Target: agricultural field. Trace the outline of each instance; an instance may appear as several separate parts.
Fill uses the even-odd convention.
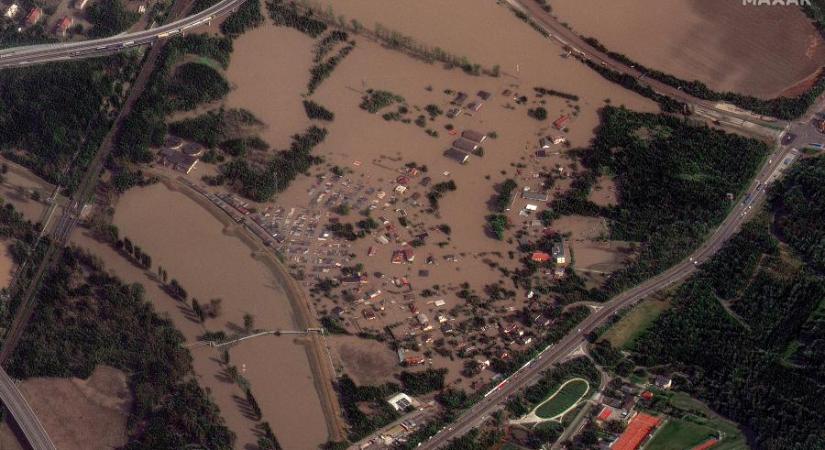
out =
[[[621,349],[626,348],[632,344],[635,339],[655,321],[657,317],[671,305],[668,301],[651,297],[643,301],[639,304],[612,326],[608,330],[603,336],[614,348]]]
[[[567,381],[552,395],[544,402],[536,408],[535,413],[539,418],[550,419],[555,418],[568,410],[579,402],[587,393],[589,389],[589,385],[587,381],[580,378],[575,378]]]
[[[686,80],[700,80],[716,91],[731,91],[766,98],[798,92],[798,88],[814,75],[825,62],[825,42],[799,7],[761,7],[743,6],[741,0],[623,0],[607,2],[598,0],[562,1],[550,1],[553,15],[581,35],[596,38],[612,51],[622,53],[644,65]]]

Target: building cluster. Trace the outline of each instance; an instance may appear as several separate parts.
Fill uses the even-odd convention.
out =
[[[38,23],[43,16],[44,12],[42,8],[36,6],[29,9],[22,18],[21,27],[30,27]],[[2,8],[4,18],[10,20],[19,19],[20,14],[22,11],[20,5],[16,3],[12,3]]]
[[[204,154],[205,150],[203,146],[195,142],[186,143],[181,139],[175,136],[169,136],[165,139],[164,146],[158,153],[158,162],[162,165],[184,173],[189,174],[196,166],[200,157]]]
[[[461,164],[466,164],[469,160],[472,154],[478,154],[481,147],[481,143],[487,139],[487,135],[474,130],[465,130],[458,139],[454,140],[451,147],[444,151],[444,156]]]
[[[595,418],[596,425],[602,425],[610,421],[620,421],[626,423],[625,431],[602,442],[602,448],[616,450],[636,450],[642,447],[650,437],[653,431],[663,422],[661,418],[638,411],[637,404],[641,401],[650,402],[655,394],[649,390],[644,390],[633,384],[623,384],[613,395],[601,395],[600,404],[601,408]],[[663,390],[669,389],[672,384],[672,380],[669,376],[659,375],[654,378],[653,385],[657,388]]]

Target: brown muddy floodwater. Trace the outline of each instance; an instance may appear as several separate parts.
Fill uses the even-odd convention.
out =
[[[626,55],[642,64],[688,80],[699,79],[715,90],[732,91],[764,97],[773,97],[810,76],[825,63],[825,42],[801,10],[795,6],[744,6],[740,0],[552,0],[551,5],[559,21],[569,24],[580,35],[596,37],[609,49]]]
[[[213,331],[222,330],[230,334],[242,327],[244,314],[249,313],[254,317],[254,329],[295,329],[289,302],[274,275],[266,266],[253,259],[250,248],[237,238],[226,233],[222,223],[183,193],[172,191],[161,183],[147,188],[134,189],[125,194],[118,203],[114,221],[123,236],[127,236],[153,257],[154,264],[163,266],[172,278],[177,279],[190,295],[205,302],[213,298],[223,299],[221,316],[206,321],[206,328]],[[252,390],[267,420],[285,448],[313,448],[326,440],[327,432],[323,414],[303,346],[292,344],[289,337],[264,337],[244,342],[230,351],[232,361],[251,382]],[[235,385],[217,383],[210,386],[214,390],[236,390]],[[196,357],[196,370],[209,362],[198,362]],[[195,355],[206,349],[194,349]]]
[[[305,92],[312,62],[312,41],[301,33],[290,28],[276,27],[268,23],[245,33],[233,42],[233,52],[231,62],[226,74],[233,87],[226,100],[226,106],[234,108],[244,108],[251,111],[269,127],[262,132],[262,137],[274,148],[286,148],[290,142],[290,136],[301,131],[311,124],[304,112],[301,94]]]

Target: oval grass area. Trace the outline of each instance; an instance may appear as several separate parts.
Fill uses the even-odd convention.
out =
[[[589,389],[589,383],[585,380],[580,378],[576,378],[567,381],[552,395],[537,407],[535,411],[536,416],[543,419],[552,419],[564,413],[577,404],[585,395]]]

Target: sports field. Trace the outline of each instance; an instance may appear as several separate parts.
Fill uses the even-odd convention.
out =
[[[565,382],[559,389],[535,409],[535,415],[543,419],[552,419],[562,414],[575,405],[585,396],[589,389],[589,385],[586,380],[579,378],[575,378]]]
[[[661,430],[656,433],[653,438],[646,447],[647,450],[681,450],[690,449],[703,443],[711,437],[716,437],[716,430],[708,426],[680,419],[670,419]]]

